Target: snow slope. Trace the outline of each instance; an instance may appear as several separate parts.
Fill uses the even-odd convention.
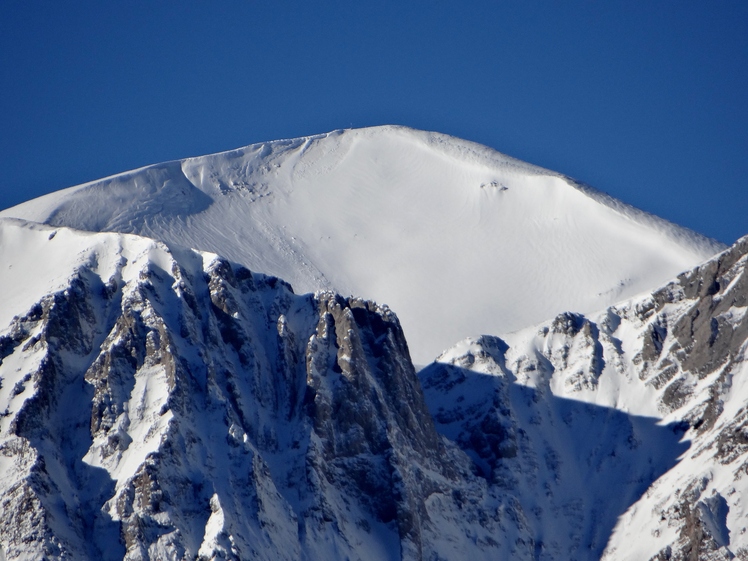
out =
[[[557,174],[516,160],[479,145],[443,135],[388,126],[257,144],[225,153],[150,166],[48,195],[4,211],[0,215],[86,230],[136,233],[169,243],[215,252],[255,270],[287,279],[299,293],[327,288],[376,300],[398,310],[415,362],[426,363],[457,340],[482,333],[503,333],[532,325],[565,311],[591,312],[655,287],[717,253],[722,245],[633,208]]]

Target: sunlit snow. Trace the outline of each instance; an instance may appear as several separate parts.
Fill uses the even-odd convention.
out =
[[[167,242],[215,252],[260,272],[276,275],[291,282],[297,292],[329,289],[374,300],[394,308],[402,322],[415,362],[426,363],[455,342],[469,335],[506,332],[532,325],[567,310],[590,312],[654,287],[713,255],[722,246],[694,233],[627,206],[553,172],[524,163],[477,144],[438,134],[392,126],[342,131],[319,136],[258,144],[230,152],[151,166],[45,196],[0,213],[9,216],[86,230],[137,233]]]

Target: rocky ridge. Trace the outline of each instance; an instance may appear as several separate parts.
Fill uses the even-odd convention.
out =
[[[748,238],[743,238],[727,251],[649,295],[637,298],[590,316],[566,313],[540,326],[503,337],[484,337],[463,341],[419,374],[438,430],[461,447],[472,458],[474,471],[498,487],[517,509],[515,530],[533,536],[536,559],[666,559],[671,560],[748,558],[747,516],[748,418],[745,402],[748,391],[748,322],[745,318],[748,304]]]
[[[0,546],[5,559],[446,559],[453,550],[477,539],[487,553],[492,546],[490,523],[475,527],[463,522],[445,541],[439,527],[462,511],[452,492],[465,488],[481,495],[486,486],[472,476],[465,456],[435,432],[396,316],[386,307],[325,292],[297,296],[283,280],[254,273],[212,254],[171,250],[163,244],[135,236],[99,234],[88,238],[119,247],[110,267],[94,249],[70,270],[68,283],[14,318],[1,337],[0,442]],[[19,224],[6,225],[48,244],[62,243],[76,232]],[[475,507],[466,511],[475,520],[483,513]]]

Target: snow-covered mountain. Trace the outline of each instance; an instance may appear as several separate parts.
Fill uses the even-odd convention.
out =
[[[258,144],[230,152],[151,166],[42,197],[0,213],[7,216],[90,231],[112,231],[144,235],[163,242],[214,252],[254,270],[284,278],[299,292],[323,289],[375,300],[395,308],[403,324],[415,362],[424,365],[456,341],[470,335],[505,333],[538,323],[565,311],[591,312],[657,286],[724,249],[720,244],[633,208],[556,173],[515,160],[483,146],[443,135],[392,126],[342,131],[319,136]]]
[[[5,212],[0,223],[0,560],[406,559],[635,560],[748,559],[748,411],[748,319],[748,236],[715,257],[720,245],[559,176],[458,139],[391,126],[259,145],[228,153],[159,165],[45,196]],[[419,362],[439,357],[417,374],[408,349],[413,337]],[[405,332],[394,313],[406,308]],[[288,275],[295,287],[272,274]]]
[[[495,559],[497,523],[481,519],[492,502],[485,480],[473,475],[467,455],[438,435],[429,414],[396,317],[388,308],[327,293],[297,296],[284,281],[254,273],[215,255],[185,250],[175,253],[159,242],[131,235],[86,233],[7,219],[0,221],[0,245],[17,278],[37,279],[38,302],[20,300],[0,289],[0,307],[14,316],[0,340],[0,556],[4,559],[142,560],[219,559],[455,559],[478,543],[480,559]],[[42,278],[36,274],[38,261],[54,261],[54,273]],[[461,497],[479,497],[478,505],[463,505]]]
[[[0,337],[0,554],[5,559],[590,559],[731,559],[748,553],[746,524],[748,445],[746,408],[748,329],[748,239],[651,294],[628,301],[591,316],[563,313],[550,322],[503,337],[486,336],[461,342],[416,376],[397,317],[387,308],[327,292],[297,296],[287,284],[205,252],[171,250],[159,242],[133,235],[90,233],[3,218],[0,222],[0,249],[9,269],[0,291],[0,308],[9,324]]]
[[[506,524],[504,537],[535,545],[535,557],[520,547],[504,558],[637,560],[748,559],[748,318],[748,236],[722,254],[646,296],[633,299],[589,316],[567,312],[544,324],[500,338],[491,336],[464,340],[420,373],[427,401],[440,432],[468,452],[478,472],[503,491],[503,500],[514,508],[514,519]]]

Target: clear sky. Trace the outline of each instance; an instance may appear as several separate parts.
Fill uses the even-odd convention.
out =
[[[229,0],[77,1],[1,0],[0,11],[0,207],[4,208],[45,193],[151,163],[225,150],[260,141],[314,134],[336,129],[392,123],[447,133],[486,144],[504,153],[572,176],[624,201],[728,243],[748,233],[748,1],[467,1]]]

